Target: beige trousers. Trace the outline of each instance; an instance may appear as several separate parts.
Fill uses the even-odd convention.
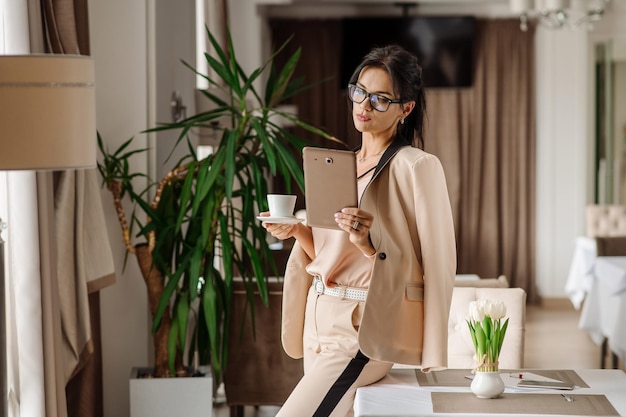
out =
[[[276,417],[353,417],[353,406],[356,388],[376,382],[385,376],[391,368],[392,363],[370,360],[360,352],[357,339],[359,325],[365,302],[342,299],[327,295],[318,295],[312,287],[308,295],[305,317],[304,334],[304,375],[278,413]]]

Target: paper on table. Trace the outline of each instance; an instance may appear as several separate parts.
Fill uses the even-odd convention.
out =
[[[505,387],[510,389],[510,391],[529,391],[546,390],[551,388],[541,387],[520,387],[517,385],[522,379],[529,380],[539,381],[556,382],[564,382],[557,379],[549,378],[542,375],[537,374],[529,372],[520,372],[516,373],[512,372],[510,373],[502,373],[501,376],[505,383]]]
[[[562,382],[564,382],[557,379],[549,378],[545,376],[530,372],[511,372],[507,374],[503,372],[502,375],[507,376],[516,384],[522,379],[539,381]]]

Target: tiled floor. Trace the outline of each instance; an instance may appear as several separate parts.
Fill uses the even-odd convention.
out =
[[[580,312],[573,309],[567,300],[557,300],[549,303],[542,307],[534,306],[527,306],[525,345],[525,368],[543,368],[562,369],[585,368],[600,368],[600,348],[593,344],[585,332],[579,330],[577,326]],[[245,417],[274,417],[277,412],[278,407],[246,407],[244,411]],[[219,405],[215,407],[214,417],[229,417],[228,407],[224,405]]]

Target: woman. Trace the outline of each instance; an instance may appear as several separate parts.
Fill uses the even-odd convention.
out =
[[[354,72],[348,89],[355,128],[361,133],[361,145],[356,151],[360,207],[346,207],[334,216],[341,230],[310,228],[303,224],[291,225],[263,223],[268,231],[278,239],[296,238],[285,274],[283,302],[282,337],[284,349],[291,357],[304,357],[305,374],[279,412],[279,417],[328,416],[351,416],[355,392],[358,387],[376,382],[387,374],[393,363],[418,365],[424,371],[445,368],[447,364],[447,323],[456,266],[455,238],[451,211],[443,170],[438,159],[422,150],[425,101],[420,68],[414,55],[395,45],[371,50]]]

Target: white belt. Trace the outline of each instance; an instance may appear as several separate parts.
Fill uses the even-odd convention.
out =
[[[320,277],[316,276],[314,279],[313,284],[315,292],[320,295],[328,295],[345,299],[360,301],[365,301],[367,297],[368,290],[337,285],[336,287],[326,287]]]

